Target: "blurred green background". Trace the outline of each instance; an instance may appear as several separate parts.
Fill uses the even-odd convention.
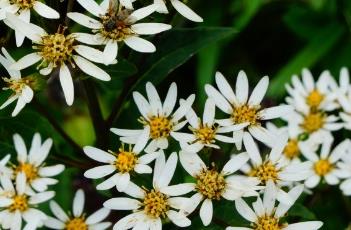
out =
[[[135,120],[140,116],[130,96],[133,90],[138,90],[144,93],[145,82],[150,81],[157,84],[161,95],[164,96],[170,83],[174,81],[178,84],[179,95],[184,98],[192,93],[196,94],[197,100],[194,106],[200,112],[206,98],[203,87],[206,83],[212,83],[217,70],[222,72],[233,85],[239,69],[245,70],[253,87],[263,75],[269,75],[271,83],[265,103],[270,105],[283,102],[285,94],[284,84],[290,80],[292,74],[299,74],[303,67],[309,67],[317,78],[323,70],[329,69],[337,79],[340,67],[351,65],[351,0],[219,0],[215,1],[193,0],[188,2],[192,9],[204,18],[204,23],[198,24],[190,22],[171,10],[170,16],[156,14],[147,20],[171,23],[174,27],[171,31],[149,38],[157,46],[157,52],[153,54],[138,54],[123,46],[120,51],[117,65],[104,67],[112,76],[112,82],[102,82],[75,75],[76,93],[75,103],[71,108],[65,105],[56,72],[51,75],[46,89],[38,93],[34,102],[29,105],[15,118],[10,117],[13,106],[0,111],[0,157],[12,152],[14,161],[15,152],[12,143],[12,133],[19,133],[26,138],[28,146],[34,132],[39,132],[45,137],[53,137],[55,145],[48,162],[65,162],[68,169],[60,178],[60,184],[55,187],[57,194],[56,199],[66,208],[70,207],[73,193],[76,188],[83,187],[89,195],[88,209],[99,207],[110,193],[97,194],[92,183],[82,176],[84,170],[94,165],[80,150],[78,146],[95,145],[105,149],[117,149],[119,144],[117,138],[107,131],[111,127],[133,128],[141,126]],[[323,229],[346,229],[351,219],[351,211],[350,198],[343,197],[337,188],[321,186],[313,196],[306,196],[290,211],[292,221],[319,219],[325,223]],[[206,228],[200,224],[198,217],[194,216],[192,229],[221,229],[228,225],[236,225],[244,221],[235,214],[233,203],[224,202],[216,204],[214,222]],[[61,20],[45,20],[34,17],[32,21],[46,28],[51,32],[55,32],[58,25],[67,22],[64,16],[68,6],[74,11],[83,11],[78,4],[68,0],[63,1],[51,0],[46,2],[62,13]],[[6,48],[17,59],[31,51],[31,43],[27,40],[22,48],[16,48],[14,42],[14,33],[0,22],[0,45]],[[68,31],[80,31],[84,29],[70,22]],[[0,92],[0,104],[9,96],[9,92]],[[136,9],[152,1],[136,1]],[[34,67],[21,72],[25,75],[36,72]],[[115,222],[121,214],[111,215],[111,220]],[[0,67],[0,76],[8,76],[4,69]],[[164,229],[178,229],[172,225],[167,225]],[[79,145],[66,143],[70,138]],[[70,137],[64,137],[64,132]]]

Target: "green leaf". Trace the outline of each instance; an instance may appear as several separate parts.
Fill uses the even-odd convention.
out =
[[[300,203],[296,203],[288,212],[289,216],[294,216],[303,218],[305,220],[315,220],[316,218],[315,214],[307,208],[301,204]]]
[[[285,92],[284,84],[290,81],[292,75],[300,73],[302,68],[307,67],[311,67],[315,64],[329,52],[340,39],[344,32],[344,28],[340,25],[335,23],[327,27],[322,31],[316,34],[312,40],[288,63],[276,74],[271,83],[270,87],[268,91],[268,96],[278,98],[284,96]]]

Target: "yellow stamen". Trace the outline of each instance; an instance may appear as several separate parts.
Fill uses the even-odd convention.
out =
[[[118,13],[117,12],[117,16],[115,13],[108,13],[101,17],[100,19],[103,26],[100,30],[99,32],[101,33],[103,37],[117,41],[122,41],[131,36],[135,34],[133,30],[132,31],[131,26],[130,24],[126,22],[126,11],[122,11]]]
[[[29,205],[28,204],[28,200],[26,195],[16,195],[12,198],[13,200],[13,202],[9,208],[9,211],[12,212],[18,211],[23,212],[24,212],[28,209]]]
[[[317,175],[322,176],[324,176],[330,172],[334,169],[334,165],[328,160],[326,159],[322,159],[318,161],[314,164],[314,169]]]
[[[18,6],[21,10],[29,9],[33,8],[34,4],[37,1],[35,0],[9,0],[10,4],[14,4]]]
[[[308,95],[306,99],[306,103],[311,107],[313,108],[317,108],[320,105],[324,98],[324,95],[319,92],[319,91],[315,89],[316,90],[311,91],[309,95]]]
[[[38,170],[34,165],[27,163],[19,163],[19,165],[15,167],[15,172],[16,174],[22,172],[26,175],[26,178],[28,182],[32,182],[34,180],[38,177]]]
[[[66,222],[65,229],[68,230],[88,230],[88,226],[85,222],[85,219],[82,217],[78,217],[74,218]]]
[[[325,115],[322,113],[319,112],[315,113],[311,113],[304,117],[304,120],[301,126],[306,132],[311,133],[312,133],[322,128],[325,122]]]
[[[212,126],[202,125],[202,123],[198,129],[190,128],[193,132],[197,139],[198,140],[202,142],[200,143],[206,144],[210,144],[215,142],[216,128],[217,127]]]
[[[274,164],[273,164],[269,161],[267,161],[265,162],[256,168],[253,168],[250,173],[249,171],[249,176],[256,177],[258,177],[260,180],[262,184],[266,184],[269,180],[271,180],[275,183],[278,179],[278,175],[279,171]]]
[[[7,85],[7,88],[12,90],[13,92],[17,94],[21,94],[23,89],[26,88],[24,87],[28,85],[32,82],[28,79],[30,78],[13,79],[7,78],[4,77],[3,79]]]
[[[145,125],[149,125],[150,127],[150,136],[152,139],[156,139],[164,137],[168,137],[173,128],[173,124],[167,117],[159,116],[153,116],[149,118],[149,121],[145,120],[144,118],[140,118],[140,122]]]
[[[223,175],[215,170],[216,169],[203,169],[196,178],[197,179],[196,188],[197,191],[207,198],[210,199],[220,200],[221,196],[225,189],[226,185],[225,179]]]
[[[252,229],[257,230],[279,230],[286,226],[282,225],[279,224],[279,219],[272,216],[268,216],[266,215],[262,217],[259,217],[257,221],[257,222],[252,224],[254,228]]]
[[[232,115],[232,120],[233,118],[234,123],[238,123],[238,124],[242,123],[246,123],[247,122],[251,124],[249,125],[256,125],[260,124],[258,113],[259,107],[253,107],[246,104],[239,107],[234,107],[234,111]]]
[[[129,151],[125,150],[124,145],[122,145],[118,153],[115,153],[116,157],[115,165],[118,171],[124,173],[130,172],[134,170],[136,163],[137,165],[138,158],[136,154],[130,149]]]
[[[152,218],[160,218],[158,217],[166,218],[167,216],[167,212],[170,208],[168,201],[168,197],[160,192],[154,189],[146,193],[145,196],[143,203],[144,207],[144,210],[147,215]]]
[[[299,146],[298,145],[298,141],[295,139],[290,139],[284,149],[283,152],[286,157],[290,159],[293,159],[299,156],[300,154]]]

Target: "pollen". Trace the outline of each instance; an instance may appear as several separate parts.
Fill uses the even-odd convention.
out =
[[[254,228],[252,229],[257,230],[279,230],[286,226],[281,226],[279,223],[279,219],[271,216],[265,215],[266,216],[259,217],[256,223],[252,224]]]
[[[249,176],[256,177],[260,180],[262,184],[266,184],[269,180],[271,180],[275,183],[278,179],[278,175],[279,171],[274,164],[273,164],[269,161],[267,161],[265,162],[256,168],[253,168],[250,173],[249,171]]]
[[[21,10],[29,9],[33,8],[34,4],[36,0],[9,0],[10,4],[14,4],[18,6]]]
[[[202,125],[197,129],[190,128],[193,132],[197,139],[198,140],[202,143],[205,144],[210,144],[215,142],[216,128],[217,127],[205,125]]]
[[[4,78],[6,77],[3,78],[4,81],[7,85],[7,89],[9,89],[13,91],[13,92],[17,94],[21,94],[22,90],[26,87],[25,86],[30,84],[32,82],[28,79],[25,78],[17,79]]]
[[[88,230],[88,226],[85,222],[84,218],[82,217],[78,217],[74,218],[66,222],[65,229],[68,230]]]
[[[319,92],[319,91],[315,89],[316,90],[311,91],[309,95],[308,95],[306,99],[306,103],[312,108],[316,108],[320,105],[324,98],[324,95]]]
[[[27,163],[20,163],[19,165],[15,167],[15,172],[16,174],[22,172],[26,175],[26,178],[28,182],[32,182],[34,180],[38,177],[38,170],[34,165]]]
[[[334,169],[334,165],[328,160],[326,159],[322,159],[318,161],[314,164],[314,169],[316,174],[320,176],[324,176],[330,172]]]
[[[173,128],[173,124],[167,117],[159,116],[153,116],[149,118],[149,121],[145,120],[144,118],[140,118],[140,122],[145,125],[149,125],[150,127],[150,136],[152,139],[165,138],[169,136]]]
[[[73,35],[64,36],[65,27],[60,26],[55,34],[46,35],[42,37],[42,40],[41,44],[33,48],[39,49],[39,54],[43,57],[43,61],[41,65],[47,65],[50,63],[55,67],[61,66],[63,63],[68,62],[72,63],[72,59],[74,48],[75,43],[75,39]]]
[[[104,38],[112,39],[119,42],[124,40],[130,36],[135,34],[131,28],[131,26],[123,20],[124,18],[120,15],[115,15],[105,14],[105,15],[101,17],[101,21],[103,25],[103,26],[100,30],[100,32]]]
[[[13,202],[9,208],[9,211],[12,212],[18,211],[23,212],[24,212],[28,209],[29,205],[28,204],[28,200],[26,195],[16,195],[12,198],[13,200]]]
[[[143,202],[144,210],[147,215],[152,218],[160,218],[158,217],[166,218],[168,210],[170,209],[170,206],[168,202],[168,197],[164,194],[158,191],[153,189],[153,190],[146,192],[145,197]]]
[[[299,156],[300,154],[299,146],[298,145],[298,141],[295,139],[290,139],[284,149],[283,152],[286,157],[290,159],[293,159]]]
[[[125,173],[133,171],[138,160],[138,159],[137,155],[133,152],[132,151],[130,147],[129,151],[127,151],[125,149],[123,144],[122,147],[118,150],[120,151],[116,154],[116,158],[115,165],[116,167],[119,172]]]
[[[225,189],[226,188],[226,184],[224,176],[213,168],[214,169],[204,169],[198,174],[196,178],[197,180],[196,187],[195,187],[197,191],[201,193],[205,198],[211,199],[220,200],[221,196]]]
[[[247,122],[251,124],[249,125],[255,125],[260,124],[259,119],[258,113],[259,107],[257,106],[250,106],[246,104],[239,107],[234,107],[232,115],[232,119],[233,119],[235,123],[245,123]]]
[[[311,133],[312,133],[322,128],[325,122],[325,115],[322,113],[319,112],[315,113],[311,113],[304,117],[304,120],[301,126],[306,132]]]

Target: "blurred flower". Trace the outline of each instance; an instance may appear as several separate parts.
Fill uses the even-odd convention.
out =
[[[193,133],[192,134],[179,132],[173,132],[172,136],[180,142],[182,150],[190,152],[198,152],[205,147],[214,148],[221,148],[216,144],[216,140],[226,143],[235,143],[236,140],[232,137],[230,137],[220,134],[223,133],[231,132],[242,129],[247,124],[241,124],[232,126],[228,130],[228,127],[222,127],[216,124],[215,123],[215,105],[212,99],[207,99],[205,105],[202,121],[196,114],[194,110],[191,107],[186,115],[186,117],[190,125],[189,128]]]
[[[58,12],[40,1],[34,0],[0,0],[0,20],[4,20],[4,23],[10,28],[15,30],[15,34],[16,42],[17,47],[20,47],[23,43],[25,36],[20,29],[14,27],[11,21],[7,20],[6,13],[10,13],[24,21],[28,23],[30,22],[31,12],[29,12],[33,9],[41,16],[45,18],[52,19],[58,19],[60,16]]]
[[[268,156],[263,160],[260,152],[257,145],[249,134],[245,132],[244,137],[244,143],[252,165],[245,165],[242,169],[248,176],[256,178],[260,181],[261,185],[266,186],[268,181],[272,181],[278,190],[278,194],[277,199],[281,202],[286,202],[290,205],[292,201],[289,196],[281,187],[287,183],[285,182],[292,182],[303,181],[308,177],[309,173],[309,169],[312,163],[308,162],[304,162],[304,163],[284,161],[283,156],[283,150],[287,143],[287,133],[282,134],[279,138],[277,136],[274,144]]]
[[[108,73],[93,64],[90,61],[101,63],[103,55],[101,51],[92,48],[84,45],[79,45],[74,35],[70,34],[65,36],[65,27],[59,27],[57,32],[53,34],[48,34],[41,28],[33,24],[27,23],[8,13],[7,15],[8,20],[12,23],[14,27],[18,29],[36,44],[33,48],[37,50],[36,51],[23,57],[11,66],[12,69],[19,70],[26,68],[40,61],[42,62],[36,68],[41,68],[40,73],[44,75],[50,74],[54,68],[59,68],[59,79],[68,105],[72,105],[74,100],[74,89],[73,80],[67,63],[73,68],[77,65],[84,73],[100,80],[107,81],[111,79]]]
[[[337,164],[337,166],[340,171],[339,175],[338,175],[340,179],[346,179],[340,183],[340,188],[342,191],[346,196],[350,196],[351,194],[351,143],[349,140],[348,143],[349,141],[348,148],[344,149],[346,150],[346,152],[341,159]]]
[[[5,176],[11,177],[12,175],[12,169],[10,169],[7,165],[10,159],[11,155],[9,154],[8,154],[0,160],[0,177]]]
[[[248,161],[249,157],[245,152],[235,156],[226,163],[219,173],[213,164],[209,169],[197,154],[188,152],[181,151],[179,154],[180,156],[180,161],[183,167],[190,175],[196,179],[196,183],[189,183],[189,186],[192,186],[196,193],[187,201],[183,211],[190,214],[199,206],[200,202],[203,201],[200,210],[200,217],[205,227],[211,223],[213,215],[213,201],[217,201],[223,198],[227,200],[234,200],[241,197],[256,196],[259,194],[254,190],[258,190],[262,187],[257,186],[260,182],[259,180],[251,178],[245,176],[231,175],[238,170]]]
[[[3,176],[0,178],[1,182],[0,193],[0,223],[3,229],[19,230],[22,229],[22,219],[26,220],[27,226],[23,229],[35,229],[42,226],[44,221],[47,217],[41,210],[36,209],[37,205],[47,201],[53,198],[56,193],[52,191],[48,191],[39,193],[26,193],[26,183],[27,179],[24,173],[17,173],[15,181],[15,188],[9,177]]]
[[[219,91],[212,86],[207,84],[205,90],[208,96],[214,100],[217,107],[231,117],[230,118],[217,120],[219,124],[225,127],[229,127],[241,124],[246,124],[247,128],[233,133],[238,139],[237,147],[240,149],[244,132],[249,133],[258,140],[268,145],[273,141],[272,136],[267,129],[260,125],[262,121],[278,118],[292,110],[292,107],[288,105],[282,105],[264,109],[262,109],[260,104],[267,90],[269,82],[269,78],[266,76],[261,79],[254,89],[249,99],[248,97],[249,91],[248,79],[244,71],[240,71],[237,78],[236,85],[236,92],[234,93],[230,85],[221,73],[217,72],[216,75],[216,83]]]
[[[92,45],[105,45],[104,54],[104,63],[109,64],[117,57],[118,49],[118,43],[123,41],[128,46],[134,50],[145,53],[153,52],[157,51],[154,45],[148,41],[139,37],[141,35],[150,35],[159,33],[171,29],[171,25],[160,23],[135,23],[138,21],[148,16],[154,12],[157,6],[152,5],[133,11],[132,12],[121,7],[112,7],[105,4],[99,5],[94,0],[76,0],[90,13],[100,19],[97,20],[77,12],[71,12],[67,14],[68,17],[80,24],[91,29],[94,34],[80,33],[75,33],[76,39],[81,42]]]
[[[176,11],[184,17],[192,21],[197,22],[203,22],[203,19],[192,10],[185,4],[182,1],[178,0],[170,0],[170,2],[172,5],[176,10]],[[160,13],[168,14],[169,13],[166,5],[166,0],[154,0],[154,3],[157,7],[156,11]]]
[[[82,230],[103,230],[109,228],[111,224],[110,222],[101,222],[110,214],[110,210],[103,208],[100,209],[95,212],[87,217],[83,212],[84,209],[85,197],[83,190],[79,189],[76,193],[73,202],[73,210],[72,215],[67,215],[58,204],[54,201],[50,201],[50,207],[52,212],[56,218],[50,217],[45,221],[45,226],[49,228],[56,229],[60,229],[73,230],[77,229]]]
[[[342,68],[340,72],[339,85],[340,86],[335,85],[335,90],[337,93],[337,98],[341,108],[341,110],[339,114],[340,118],[343,120],[345,129],[351,130],[351,89],[349,73],[347,68]]]
[[[177,87],[175,83],[172,83],[168,91],[168,92],[163,105],[155,87],[149,81],[146,85],[146,91],[148,100],[143,97],[139,92],[134,92],[133,95],[134,100],[142,116],[139,120],[144,126],[144,129],[140,130],[133,130],[112,128],[111,131],[121,137],[121,141],[128,143],[135,144],[143,130],[149,130],[149,134],[147,138],[152,140],[148,145],[145,150],[148,153],[157,151],[159,149],[164,149],[168,148],[168,137],[172,136],[174,132],[178,131],[186,125],[187,121],[179,121],[184,117],[191,107],[195,99],[195,95],[189,96],[184,102],[180,104],[179,108],[172,114],[177,100]]]
[[[245,201],[240,198],[235,201],[235,205],[236,209],[242,217],[249,221],[252,228],[228,227],[227,226],[226,230],[248,229],[270,229],[293,230],[317,230],[324,224],[320,221],[314,221],[302,222],[291,224],[286,223],[283,219],[286,213],[296,201],[304,189],[302,184],[291,189],[288,193],[291,198],[293,202],[289,206],[285,203],[280,202],[277,208],[275,205],[278,195],[276,188],[271,180],[269,180],[265,189],[263,197],[263,200],[258,196],[257,201],[252,204],[253,209],[249,207],[249,206]]]
[[[13,137],[15,148],[17,152],[17,157],[18,165],[12,165],[13,169],[13,173],[15,176],[20,173],[24,173],[26,175],[27,183],[28,185],[37,191],[41,192],[47,190],[49,185],[53,185],[58,183],[58,179],[50,178],[59,174],[64,170],[65,166],[61,164],[50,166],[46,166],[44,161],[45,161],[48,155],[52,145],[52,139],[48,139],[41,143],[41,138],[40,134],[36,133],[33,138],[31,147],[28,153],[24,140],[20,135],[16,134]]]
[[[320,152],[318,155],[316,151],[311,150],[308,145],[301,145],[301,150],[304,157],[312,164],[309,170],[309,176],[305,181],[305,185],[309,188],[315,188],[320,182],[323,178],[327,184],[332,185],[337,185],[340,181],[340,177],[346,176],[345,175],[342,170],[338,169],[337,166],[341,159],[349,150],[351,142],[349,139],[347,139],[341,142],[331,151],[331,149],[333,142],[333,136],[329,135],[325,136],[321,145]]]
[[[121,197],[109,199],[104,203],[104,207],[115,210],[131,210],[134,212],[119,220],[113,227],[114,230],[127,229],[141,229],[145,230],[152,229],[162,229],[162,221],[168,217],[173,223],[180,227],[186,227],[191,225],[191,222],[184,213],[178,210],[185,205],[184,200],[187,198],[179,197],[174,197],[188,193],[194,188],[188,184],[169,185],[175,171],[177,163],[177,153],[172,153],[166,162],[165,154],[161,154],[157,159],[155,163],[153,182],[153,187],[151,190],[143,189],[131,182],[129,184],[124,192],[134,198]]]
[[[95,179],[101,178],[109,175],[113,173],[115,174],[97,186],[97,190],[104,190],[112,188],[115,185],[118,191],[123,192],[127,187],[130,181],[130,174],[135,172],[139,174],[152,173],[152,168],[148,164],[158,157],[158,153],[151,153],[140,156],[140,154],[144,148],[147,142],[149,133],[148,129],[145,129],[139,138],[137,142],[133,148],[130,146],[129,150],[124,147],[124,143],[122,146],[117,152],[106,152],[96,148],[88,146],[84,147],[84,151],[87,156],[95,160],[103,163],[107,163],[107,165],[100,166],[87,170],[84,174],[85,177]],[[115,173],[113,172],[118,171]]]
[[[21,74],[20,71],[9,68],[16,62],[10,55],[5,48],[2,48],[3,57],[0,53],[0,62],[5,69],[6,69],[10,76],[10,78],[3,77],[4,82],[6,83],[6,87],[3,88],[3,90],[10,90],[14,93],[0,106],[0,109],[3,109],[16,100],[17,100],[16,106],[12,114],[13,117],[17,115],[24,107],[28,103],[30,103],[33,97],[34,93],[31,87],[31,78],[29,77],[21,78]]]

